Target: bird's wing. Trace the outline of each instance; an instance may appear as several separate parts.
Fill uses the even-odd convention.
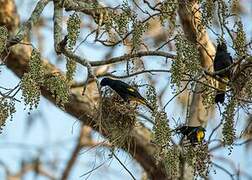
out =
[[[143,97],[141,95],[135,88],[129,85],[128,84],[121,81],[117,81],[113,86],[113,89],[125,100],[132,100],[140,103],[145,105],[151,109],[152,110],[154,109],[149,105],[147,100]]]
[[[233,59],[231,55],[229,54],[231,53],[228,53],[231,65],[232,63],[233,65]]]
[[[131,87],[127,87],[127,90],[134,93],[137,91],[135,89]]]
[[[120,89],[125,93],[126,93],[131,97],[142,99],[144,99],[141,95],[136,89],[129,85],[125,83],[121,83],[122,88]]]

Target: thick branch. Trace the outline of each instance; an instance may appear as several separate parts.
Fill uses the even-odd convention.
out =
[[[91,134],[91,128],[87,127],[88,126],[83,126],[81,129],[79,136],[78,141],[67,164],[64,170],[62,175],[61,180],[67,180],[76,161],[78,157],[80,151],[83,145],[89,143],[87,144],[91,144],[88,142],[93,140],[91,140],[90,132]]]
[[[63,4],[61,0],[54,0],[54,14],[53,18],[54,26],[54,48],[57,53],[60,53],[59,47],[58,46],[60,42],[62,39],[62,25],[63,9],[62,4]]]
[[[150,143],[151,135],[150,131],[145,128],[137,127],[132,130],[132,144],[130,150],[130,154],[139,162],[149,175],[152,179],[156,179],[160,180],[164,179],[168,179],[165,171],[163,166],[156,164],[155,156],[156,148],[153,144]],[[97,116],[95,113],[95,106],[99,99],[97,90],[95,90],[94,85],[96,86],[96,83],[90,83],[87,88],[85,95],[86,96],[82,96],[80,91],[75,91],[71,92],[70,97],[69,103],[65,104],[65,111],[70,114],[77,118],[85,124],[86,124],[97,130],[98,126],[95,126],[95,121]],[[28,61],[31,51],[31,50],[28,46],[20,45],[15,45],[10,48],[10,54],[6,60],[6,64],[8,68],[14,72],[18,77],[22,77],[24,73],[28,71]],[[45,87],[41,87],[41,91],[42,95],[56,105],[55,99],[51,93]],[[52,65],[44,61],[44,65],[48,67],[47,70],[53,72],[56,68]],[[4,17],[12,16],[14,15],[11,11]],[[0,24],[4,24],[10,21],[4,21],[0,23]],[[67,52],[67,55],[72,56],[73,54]],[[35,21],[31,20],[31,26]],[[105,137],[106,137],[106,133],[102,132]],[[44,0],[39,2],[49,2]],[[0,6],[0,12],[2,7]],[[39,11],[40,14],[43,11]],[[26,33],[26,30],[22,31]],[[73,57],[77,59],[77,57]],[[41,8],[38,9],[41,10]]]
[[[201,58],[200,61],[202,65],[203,68],[209,71],[213,71],[213,64],[212,60],[213,56],[215,53],[215,49],[207,34],[205,29],[202,25],[200,19],[201,19],[201,15],[199,11],[199,6],[195,0],[183,0],[179,5],[179,9],[178,11],[182,26],[185,34],[190,41],[198,45],[198,49],[200,53]],[[200,93],[194,93],[190,107],[191,107],[190,112],[189,125],[191,125],[195,126],[204,124],[207,120],[207,113],[202,103],[202,98]],[[199,89],[199,84],[197,84],[196,87],[195,91],[197,92]],[[211,81],[208,82],[211,83]]]

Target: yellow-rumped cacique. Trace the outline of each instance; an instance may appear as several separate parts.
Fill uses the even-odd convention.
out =
[[[233,64],[233,61],[231,56],[230,53],[227,52],[227,47],[225,43],[223,42],[222,42],[217,45],[217,49],[216,54],[214,60],[214,70],[215,72],[223,70]],[[218,82],[218,89],[220,90],[217,90],[215,98],[215,103],[223,103],[225,99],[225,93],[227,84],[220,82]],[[217,74],[219,77],[226,81],[228,81],[231,77],[232,71],[233,70],[229,69],[225,71]]]
[[[191,142],[189,143],[194,144],[201,143],[204,139],[205,135],[205,131],[207,131],[201,126],[183,126],[181,127],[180,127],[176,129],[175,128],[176,133],[180,133],[184,135],[183,136],[187,137],[187,139]]]
[[[151,110],[153,111],[153,107],[150,106],[146,99],[142,97],[140,93],[134,88],[126,83],[122,81],[109,78],[103,78],[101,81],[100,85],[103,86],[108,86],[114,90],[118,94],[119,94],[122,99],[127,102],[134,101],[142,104],[146,106]]]

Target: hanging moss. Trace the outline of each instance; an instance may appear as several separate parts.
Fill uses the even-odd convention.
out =
[[[76,43],[80,33],[80,29],[81,21],[79,15],[77,13],[73,13],[69,18],[67,22],[68,40],[68,47],[71,51],[72,50]],[[76,63],[75,61],[68,58],[67,57],[67,61],[66,68],[67,70],[66,74],[66,78],[67,82],[71,82],[69,81],[73,80],[73,77],[76,70]]]
[[[208,86],[202,84],[201,86],[203,87],[201,87],[202,91],[201,95],[202,97],[202,102],[205,108],[208,109],[214,105],[215,103],[215,97],[216,93],[214,89]],[[209,84],[209,81],[207,80],[202,81],[207,84]]]
[[[143,24],[141,21],[135,20],[133,23],[132,29],[133,28],[132,38],[132,42],[133,50],[137,51],[138,49],[139,51],[140,46],[142,43],[142,36],[144,32],[148,29],[148,25],[147,23]]]
[[[37,49],[33,49],[30,57],[29,64],[29,73],[32,79],[36,81],[39,81],[41,83],[43,80],[44,74],[44,70],[42,66],[42,62],[40,53]]]
[[[15,109],[15,105],[14,101],[8,99],[4,99],[2,96],[0,99],[0,133],[2,133],[3,125],[4,127],[8,118],[12,119],[13,118],[13,114],[17,111]]]
[[[179,1],[177,0],[167,0],[163,1],[160,7],[161,17],[160,15],[161,24],[163,24],[164,26],[165,20],[169,20],[168,21],[171,25],[175,26],[176,17],[176,13],[178,8],[178,5]]]
[[[116,15],[115,14],[113,19],[114,27],[114,28],[118,34],[122,37],[127,33],[128,33],[129,29],[129,24],[132,19],[134,19],[133,15],[134,13],[131,9],[128,3],[127,2],[123,2],[122,8],[122,12]]]
[[[196,146],[190,146],[184,147],[183,157],[190,167],[192,167],[193,171],[195,177],[202,176],[200,177],[204,177],[208,176],[209,172],[209,169],[211,165],[211,161],[210,156],[208,150],[208,145],[206,144],[199,144]]]
[[[203,2],[202,3],[202,23],[206,26],[212,25],[213,18],[215,9],[215,5],[214,1],[210,0],[211,1],[207,0]]]
[[[175,41],[176,48],[177,52],[176,58],[172,61],[171,72],[171,83],[180,89],[181,85],[181,81],[184,77],[185,79],[189,76],[192,77],[196,76],[200,72],[200,68],[199,53],[196,46],[192,43],[188,41],[184,35],[178,35]],[[188,75],[188,76],[184,76],[186,75],[184,74]]]
[[[240,58],[246,55],[247,55],[246,42],[246,35],[244,31],[242,22],[241,21],[237,21],[239,22],[236,22],[237,28],[236,33],[236,37],[234,39],[234,45],[236,53],[236,55]]]
[[[65,78],[61,75],[54,75],[50,76],[45,79],[44,86],[46,86],[49,91],[53,94],[57,104],[61,106],[64,106],[64,104],[68,103],[69,99],[69,87]]]
[[[150,85],[148,85],[146,95],[146,97],[151,106],[151,108],[152,106],[154,110],[153,113],[156,113],[154,112],[158,109],[157,100],[157,96],[156,92],[155,87],[154,87]]]
[[[225,108],[225,110],[222,117],[222,121],[224,122],[223,127],[222,133],[223,135],[223,140],[225,145],[229,145],[229,146],[233,144],[235,137],[234,119],[235,114],[235,110],[237,103],[236,105],[236,101],[234,97],[230,97],[232,98],[229,98],[228,103]]]
[[[153,129],[154,136],[153,140],[155,143],[156,144],[160,146],[165,146],[163,145],[169,144],[169,143],[171,139],[171,131],[168,122],[169,122],[166,113],[164,111],[158,112],[158,111],[153,115],[155,120],[155,125]]]
[[[32,110],[34,107],[37,108],[40,100],[41,91],[40,93],[40,87],[43,83],[44,79],[44,71],[41,58],[40,53],[37,49],[33,49],[30,57],[29,64],[29,69],[28,73],[25,73],[22,78],[21,81],[20,87],[22,91],[22,99],[24,99],[25,105],[29,105],[29,109]]]
[[[163,160],[167,174],[174,179],[178,178],[179,174],[179,165],[180,161],[179,156],[180,156],[179,151],[176,147],[171,147],[167,149],[164,152],[165,156],[164,154],[164,158]]]
[[[8,31],[6,27],[4,26],[0,26],[0,54],[5,50],[8,37]]]
[[[68,39],[68,46],[71,50],[75,44],[79,36],[80,31],[80,27],[81,21],[79,15],[77,13],[73,13],[69,18],[67,22]]]
[[[34,107],[37,108],[40,100],[41,91],[40,93],[40,87],[36,80],[34,78],[33,80],[32,74],[28,73],[25,73],[22,78],[21,81],[20,87],[22,91],[22,98],[24,101],[26,106],[29,105],[29,109],[32,110]]]

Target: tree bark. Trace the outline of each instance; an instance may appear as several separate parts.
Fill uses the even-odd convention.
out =
[[[199,6],[196,0],[180,0],[178,12],[183,29],[184,32],[188,40],[192,42],[197,45],[198,50],[200,54],[200,60],[202,67],[210,71],[213,71],[213,58],[215,54],[215,48],[210,40],[205,28],[201,25],[201,15],[199,11]],[[202,97],[200,93],[195,93],[194,92],[192,99],[190,112],[190,116],[188,124],[192,126],[204,125],[207,124],[207,119],[208,113],[204,107],[202,103]],[[199,88],[199,83],[196,86],[196,92]],[[212,78],[208,83],[212,83]]]
[[[156,147],[150,142],[151,138],[151,133],[147,128],[141,127],[137,127],[132,130],[131,138],[132,136],[132,145],[130,146],[129,153],[138,161],[148,174],[151,179],[156,180],[169,179],[168,175],[166,174],[164,166],[160,164],[157,166],[155,158]],[[78,119],[83,122],[83,124],[90,126],[94,129],[98,131],[98,127],[95,124],[96,117],[94,108],[98,102],[96,101],[99,99],[97,89],[95,82],[93,82],[88,84],[85,96],[81,95],[82,91],[79,89],[74,89],[71,91],[69,103],[65,104],[64,107],[65,111]],[[14,72],[17,76],[21,78],[24,73],[28,72],[28,60],[30,56],[31,52],[31,48],[26,45],[18,44],[10,47],[10,53],[7,57],[6,62],[7,67]],[[14,32],[18,29],[19,18],[16,11],[16,7],[13,0],[4,0],[0,2],[0,25],[5,25],[9,31]],[[41,94],[51,102],[56,105],[55,100],[51,92],[48,91],[45,87],[41,87]],[[43,61],[44,65],[48,67],[47,70],[53,72],[57,71],[59,70],[47,61]],[[105,132],[100,132],[103,136],[107,137]]]

